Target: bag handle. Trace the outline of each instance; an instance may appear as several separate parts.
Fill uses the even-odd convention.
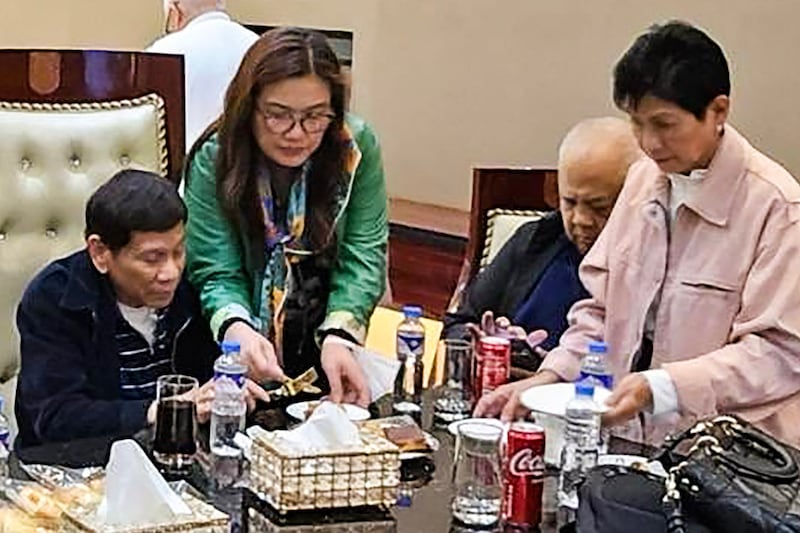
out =
[[[769,483],[790,483],[795,481],[799,475],[798,466],[786,447],[767,435],[750,427],[739,424],[733,427],[736,435],[732,437],[734,443],[740,443],[756,454],[767,459],[767,462],[757,462],[747,461],[745,456],[737,451],[735,447],[721,447],[715,451],[719,459],[739,474],[761,481]]]
[[[725,415],[710,420],[701,422],[679,434],[667,438],[655,457],[668,468],[674,466],[680,462],[675,456],[674,449],[683,441],[697,438],[688,455],[700,450],[715,456],[738,474],[768,483],[790,483],[795,481],[800,475],[797,463],[784,445],[736,417]],[[762,462],[748,461],[741,452],[741,446],[746,447],[748,451],[767,460]]]
[[[665,493],[662,499],[662,508],[666,521],[666,529],[667,533],[687,533],[686,526],[686,522],[682,510],[680,493],[677,487],[676,473],[679,467],[671,468],[665,481]]]

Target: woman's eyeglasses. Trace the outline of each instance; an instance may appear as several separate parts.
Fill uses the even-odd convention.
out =
[[[308,112],[289,109],[262,109],[256,105],[256,109],[263,119],[266,127],[271,133],[278,134],[285,134],[289,132],[299,123],[303,131],[307,134],[316,134],[325,130],[335,118],[335,114],[329,111],[314,111]]]

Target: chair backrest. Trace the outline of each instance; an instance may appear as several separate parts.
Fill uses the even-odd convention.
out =
[[[506,241],[520,225],[558,207],[557,170],[553,168],[541,167],[475,167],[473,173],[469,236],[464,262],[455,291],[447,310],[455,310],[465,287],[480,270],[484,266],[492,259]]]
[[[1,50],[0,56],[0,175],[3,191],[0,197],[0,382],[9,379],[18,370],[18,337],[14,323],[15,310],[25,286],[37,271],[52,260],[79,249],[83,245],[84,205],[91,193],[118,170],[128,167],[154,171],[178,182],[184,153],[183,86],[183,59],[179,56],[125,52],[21,50]]]

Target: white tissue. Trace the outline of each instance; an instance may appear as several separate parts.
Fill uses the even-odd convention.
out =
[[[346,448],[361,445],[361,440],[358,427],[348,419],[346,412],[337,404],[330,402],[322,402],[305,422],[292,430],[275,432],[280,438],[292,444],[294,448],[302,450],[325,450]]]
[[[112,445],[109,462],[106,468],[105,494],[98,510],[98,519],[106,525],[125,526],[165,522],[178,515],[192,514],[190,508],[169,486],[136,442],[132,440],[120,440]]]
[[[400,362],[393,358],[389,358],[344,339],[334,336],[328,336],[325,341],[347,346],[366,377],[370,391],[370,401],[374,402],[385,394],[392,393],[396,377],[400,368]]]

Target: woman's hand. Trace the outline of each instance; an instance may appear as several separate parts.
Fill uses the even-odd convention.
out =
[[[225,332],[224,341],[239,341],[242,359],[247,364],[251,376],[258,381],[269,379],[282,382],[287,378],[278,362],[274,348],[271,342],[243,321],[237,321],[230,325]]]
[[[323,341],[321,356],[321,363],[330,384],[330,400],[337,403],[350,403],[357,404],[366,408],[370,402],[370,393],[365,376],[350,350],[346,345],[339,343],[329,337]]]
[[[611,395],[605,402],[610,409],[602,415],[602,425],[611,426],[622,424],[636,417],[641,412],[652,408],[653,402],[653,395],[648,381],[641,373],[637,372],[625,376],[614,389]]]
[[[520,403],[520,396],[523,391],[535,386],[560,382],[560,378],[554,373],[548,370],[544,370],[529,378],[520,381],[504,384],[481,398],[476,406],[473,416],[478,417],[498,417],[506,423],[527,416],[529,410]]]

